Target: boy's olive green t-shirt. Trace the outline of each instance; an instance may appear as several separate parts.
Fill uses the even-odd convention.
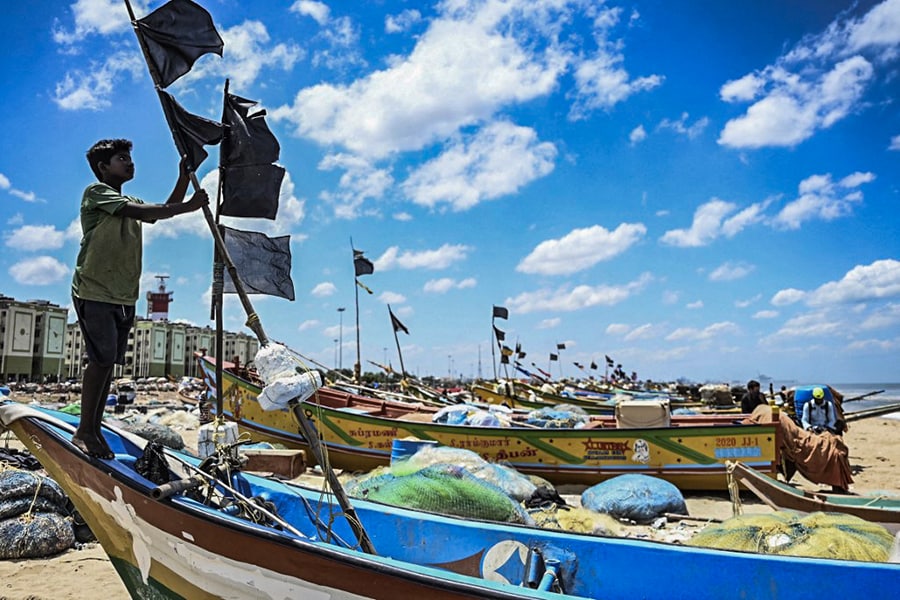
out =
[[[143,204],[140,199],[122,194],[105,183],[93,183],[85,189],[81,204],[80,215],[83,234],[72,283],[72,295],[81,299],[133,306],[137,303],[142,266],[142,237],[141,222],[136,219],[121,217],[114,214],[128,202]]]

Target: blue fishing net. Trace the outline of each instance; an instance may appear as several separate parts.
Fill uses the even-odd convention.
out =
[[[584,491],[581,497],[582,506],[595,511],[608,514],[619,519],[626,519],[641,523],[648,523],[667,513],[687,515],[687,507],[682,493],[676,486],[662,479],[640,474],[628,474],[615,477],[600,483]]]
[[[563,429],[580,428],[589,422],[590,418],[583,409],[569,405],[563,404],[559,405],[540,409],[529,412],[527,418],[527,423],[530,425],[543,428]]]

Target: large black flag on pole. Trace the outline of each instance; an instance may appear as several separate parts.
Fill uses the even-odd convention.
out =
[[[194,170],[209,156],[202,146],[218,144],[222,140],[223,134],[222,124],[190,113],[183,108],[169,93],[160,90],[159,95],[164,111],[178,129],[184,145],[183,149],[187,154]]]
[[[269,129],[264,118],[266,113],[263,109],[251,113],[257,102],[228,93],[226,84],[222,121],[225,129],[220,156],[223,200],[219,210],[222,216],[275,219],[277,213],[279,196],[285,172],[283,167],[273,164],[279,158],[280,145]]]
[[[158,75],[154,80],[161,88],[165,88],[190,70],[197,59],[208,52],[222,56],[224,44],[216,29],[208,12],[191,0],[172,0],[137,21],[132,16],[132,20],[142,39],[146,50],[146,58]]]
[[[290,235],[271,238],[262,233],[235,229],[221,225],[225,245],[237,268],[240,279],[248,293],[273,295],[293,301],[295,297],[293,283],[291,277]],[[236,289],[230,276],[226,272],[224,283],[224,293],[234,293]]]
[[[200,6],[189,0],[172,0],[141,20],[137,20],[129,0],[125,0],[126,7],[140,46],[145,57],[151,77],[155,86],[177,149],[180,155],[193,160],[184,133],[161,89],[188,71],[198,57],[211,52],[221,52],[221,40],[213,25],[211,16]],[[240,284],[236,269],[228,253],[209,206],[203,206],[203,213],[215,241],[216,247],[227,267],[247,316],[246,324],[256,335],[261,345],[266,345],[269,341],[249,298]],[[191,182],[195,191],[199,191],[201,187],[195,173],[196,164],[189,164]],[[152,41],[145,37],[145,30],[152,30]]]

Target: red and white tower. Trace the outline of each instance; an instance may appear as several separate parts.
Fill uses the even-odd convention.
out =
[[[168,309],[169,305],[172,301],[173,292],[166,291],[165,280],[170,276],[164,275],[157,275],[156,277],[159,281],[159,286],[157,292],[149,291],[146,296],[148,303],[148,318],[153,321],[168,321]]]

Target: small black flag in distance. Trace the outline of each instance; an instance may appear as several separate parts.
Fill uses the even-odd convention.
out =
[[[500,306],[493,306],[493,318],[508,319],[508,309],[504,307]]]
[[[355,276],[358,277],[360,276],[374,273],[374,264],[364,256],[364,252],[359,250],[353,250],[354,260]]]

